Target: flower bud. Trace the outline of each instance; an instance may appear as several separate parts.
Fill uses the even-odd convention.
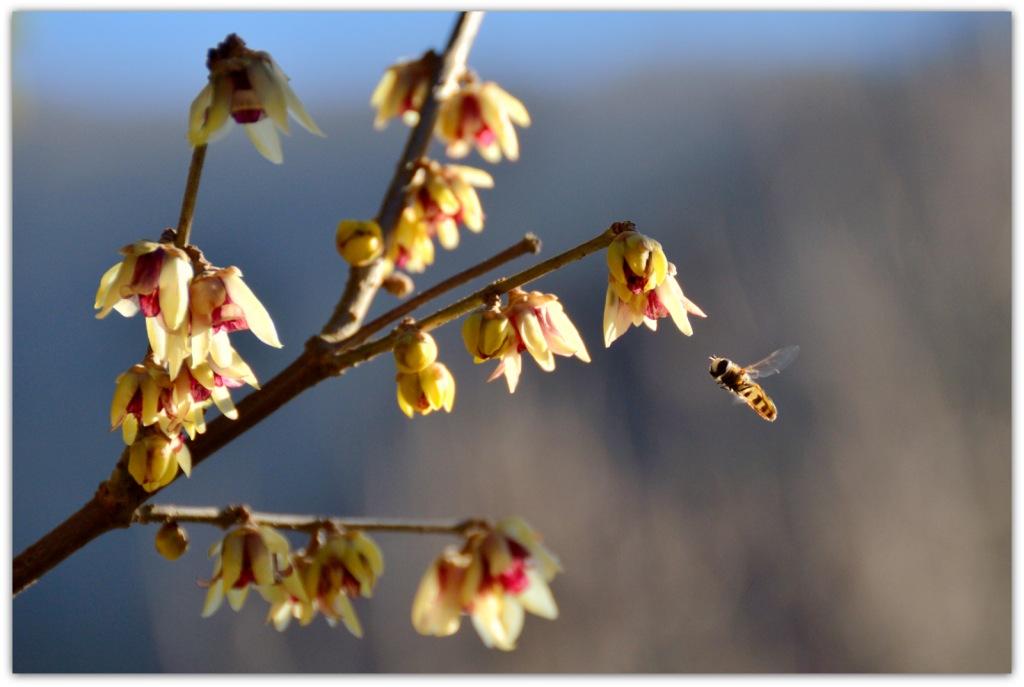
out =
[[[395,271],[383,279],[382,284],[384,289],[397,298],[403,298],[409,295],[415,287],[413,280],[405,272]]]
[[[438,353],[437,344],[430,334],[416,330],[408,330],[400,336],[393,350],[394,355],[399,371],[405,373],[417,373],[424,369],[436,360]]]
[[[366,265],[373,261],[382,255],[384,246],[382,231],[377,221],[341,220],[338,225],[336,232],[336,246],[339,253],[350,265],[358,267]]]
[[[478,310],[467,317],[462,329],[463,340],[468,352],[473,356],[475,362],[479,363],[498,355],[506,346],[510,336],[514,335],[511,325],[507,317],[499,311],[491,310]]]
[[[155,539],[155,547],[159,554],[167,559],[172,561],[177,559],[187,551],[189,544],[189,539],[187,533],[181,526],[174,522],[167,522],[159,530]]]
[[[137,438],[129,449],[128,471],[138,484],[148,492],[156,491],[174,480],[180,466],[188,476],[191,469],[191,460],[189,450],[179,436],[171,439],[159,432],[149,432]]]

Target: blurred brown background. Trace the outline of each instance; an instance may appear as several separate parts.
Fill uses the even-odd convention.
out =
[[[553,623],[530,616],[515,654],[484,650],[467,619],[457,636],[444,640],[416,636],[408,620],[413,591],[426,565],[448,541],[442,537],[380,536],[388,567],[372,602],[356,602],[367,633],[362,641],[322,622],[280,635],[262,623],[265,606],[254,594],[243,611],[199,619],[213,529],[195,527],[190,555],[170,565],[152,551],[153,530],[135,529],[104,536],[12,602],[15,671],[731,672],[1007,672],[1010,668],[1010,14],[679,13],[632,15],[490,14],[470,63],[526,102],[535,123],[522,133],[522,160],[493,167],[497,188],[482,194],[488,227],[416,280],[421,288],[534,230],[550,256],[625,218],[662,242],[688,293],[709,315],[689,340],[667,325],[656,335],[635,329],[606,351],[599,346],[606,266],[600,256],[569,267],[537,285],[560,296],[590,346],[592,365],[560,358],[552,375],[527,362],[515,397],[465,356],[456,326],[438,333],[442,358],[459,380],[455,413],[407,421],[395,407],[391,362],[382,359],[317,387],[244,436],[157,500],[187,504],[250,503],[259,510],[418,517],[523,515],[561,557],[566,571],[552,584],[562,615]],[[149,14],[143,34],[163,51],[137,63],[100,52],[90,83],[62,74],[52,20],[103,45],[130,25],[122,15],[35,15],[15,19],[14,184],[14,552],[26,547],[89,495],[121,448],[104,424],[114,377],[138,356],[144,335],[140,320],[91,319],[95,284],[123,245],[175,222],[189,154],[183,139],[186,107],[203,82],[202,51],[232,30],[275,55],[329,138],[289,137],[282,168],[259,159],[239,130],[210,149],[193,237],[214,262],[237,264],[273,315],[287,348],[271,351],[244,334],[236,345],[264,380],[286,365],[326,317],[344,282],[344,270],[330,246],[338,218],[372,216],[406,134],[400,124],[373,135],[368,90],[389,61],[443,42],[453,15],[199,15]],[[803,348],[794,366],[764,384],[779,406],[779,421],[769,426],[715,387],[705,368],[710,353],[749,363],[788,343]],[[362,37],[329,60],[295,39],[315,24],[324,35]],[[548,40],[572,30],[581,22],[579,51]],[[125,101],[102,99],[119,88]]]

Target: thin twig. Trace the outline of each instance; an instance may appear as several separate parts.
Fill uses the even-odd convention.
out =
[[[410,135],[383,199],[376,219],[384,235],[385,242],[390,241],[405,204],[407,189],[416,170],[416,164],[425,155],[434,131],[440,104],[452,82],[464,70],[469,51],[478,31],[484,13],[479,11],[461,12],[442,57],[436,60],[431,77],[431,97],[427,98],[420,109],[418,122]],[[321,331],[321,339],[328,344],[335,344],[353,335],[360,326],[381,283],[386,261],[382,258],[365,267],[351,268],[345,289],[330,318]]]
[[[193,220],[200,181],[207,148],[205,143],[194,148],[188,172],[185,190],[183,196],[181,209],[176,232],[175,243],[178,247],[183,248],[188,245]]]
[[[421,534],[451,534],[462,537],[470,530],[488,527],[484,519],[465,519],[457,521],[412,521],[393,519],[347,518],[299,514],[282,514],[251,511],[247,507],[231,506],[225,508],[164,505],[154,504],[140,507],[134,514],[132,520],[133,524],[162,524],[170,522],[182,522],[206,524],[224,529],[246,523],[268,526],[277,529],[311,532],[327,527],[348,530]]]
[[[608,246],[618,233],[635,228],[632,222],[625,221],[612,224],[607,230],[590,240],[512,276],[500,279],[419,321],[417,327],[423,331],[431,331],[486,304],[489,298],[505,294],[513,289],[524,285]],[[401,333],[397,330],[379,339],[337,354],[329,361],[333,374],[339,374],[345,370],[367,361],[393,348]]]
[[[441,295],[495,269],[503,264],[528,253],[539,253],[541,246],[541,240],[530,232],[520,241],[490,258],[450,277],[363,325],[355,334],[341,342],[345,349],[353,348],[387,326]]]

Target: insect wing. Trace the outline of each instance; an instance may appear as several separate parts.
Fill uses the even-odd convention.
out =
[[[774,352],[765,358],[755,363],[744,368],[747,375],[750,379],[762,378],[770,375],[779,373],[794,361],[800,349],[799,346],[788,346]]]

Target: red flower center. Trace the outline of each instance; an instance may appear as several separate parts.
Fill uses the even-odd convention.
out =
[[[656,319],[663,318],[669,315],[669,311],[659,297],[656,290],[648,291],[646,305],[644,313],[645,317],[652,319]]]

